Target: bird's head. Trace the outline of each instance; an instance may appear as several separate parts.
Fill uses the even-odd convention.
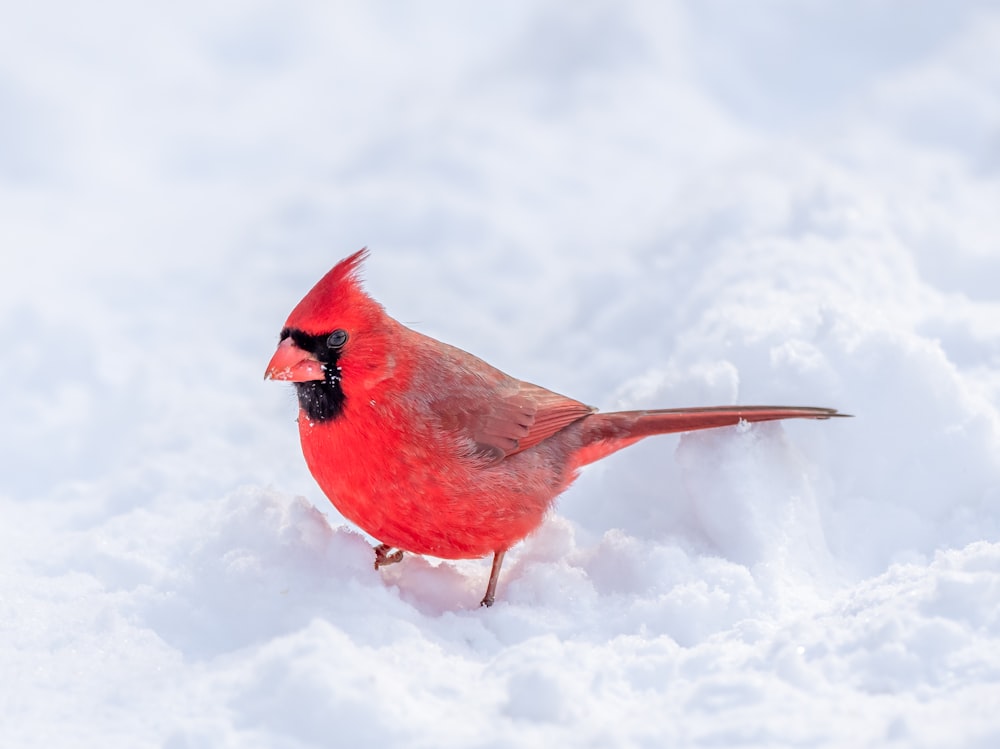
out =
[[[367,249],[362,249],[337,264],[310,290],[289,315],[280,334],[280,342],[266,369],[264,378],[295,383],[300,405],[311,421],[325,421],[337,416],[343,408],[344,394],[341,382],[344,361],[360,350],[367,355],[373,331],[378,330],[387,318],[382,307],[362,289],[359,277],[360,266],[367,255]]]

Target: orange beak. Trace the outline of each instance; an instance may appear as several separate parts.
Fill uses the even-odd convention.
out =
[[[287,337],[279,343],[278,348],[268,364],[264,377],[275,381],[305,382],[325,379],[325,371],[322,364],[311,354],[304,351],[295,345],[291,338]]]

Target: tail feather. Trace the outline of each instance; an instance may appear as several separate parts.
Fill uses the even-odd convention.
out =
[[[651,435],[682,432],[736,425],[741,422],[760,422],[795,418],[824,419],[850,416],[829,408],[774,406],[725,406],[721,407],[705,407],[596,413],[586,418],[586,444],[577,455],[577,466],[584,466]]]

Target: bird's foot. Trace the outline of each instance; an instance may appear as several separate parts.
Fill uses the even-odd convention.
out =
[[[404,552],[400,549],[395,549],[391,546],[383,543],[374,548],[375,556],[374,567],[377,571],[380,567],[400,562],[403,558]]]

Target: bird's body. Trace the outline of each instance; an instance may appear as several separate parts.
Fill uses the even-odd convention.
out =
[[[494,555],[494,569],[484,603],[490,605],[504,551],[538,527],[552,502],[575,478],[579,468],[652,434],[785,418],[826,418],[838,414],[830,409],[786,407],[728,407],[601,413],[580,402],[507,375],[473,355],[402,326],[362,290],[356,275],[364,251],[343,260],[315,286],[289,316],[266,376],[296,383],[300,408],[298,422],[304,457],[314,478],[340,512],[383,544],[377,551],[376,566],[385,562],[388,547],[450,559]]]
[[[538,525],[552,499],[571,481],[570,459],[578,425],[557,440],[549,440],[506,457],[472,438],[466,425],[477,416],[466,404],[505,399],[531,401],[515,380],[495,370],[469,369],[469,355],[452,347],[432,349],[433,340],[397,325],[389,335],[396,349],[410,351],[427,364],[397,361],[381,376],[351,385],[352,372],[345,362],[342,372],[345,395],[342,415],[331,425],[299,418],[299,428],[305,458],[312,474],[343,515],[381,541],[398,549],[445,558],[479,557],[510,546]],[[567,400],[582,415],[591,409]],[[437,381],[436,388],[423,381],[429,375]]]

